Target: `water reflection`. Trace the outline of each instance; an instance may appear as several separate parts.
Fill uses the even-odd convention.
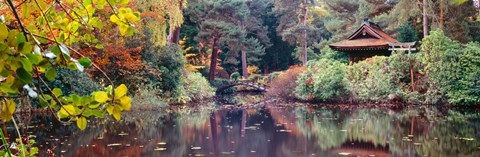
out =
[[[207,156],[220,157],[225,156],[248,157],[334,156],[476,156],[480,153],[479,114],[475,112],[468,112],[442,109],[431,107],[411,107],[395,110],[387,108],[351,108],[347,109],[320,107],[275,107],[271,105],[261,109],[253,109],[233,111],[229,110],[217,110],[213,108],[189,109],[183,109],[176,111],[132,113],[120,122],[102,121],[84,131],[78,131],[73,127],[63,127],[58,124],[52,124],[42,128],[36,128],[33,132],[38,138],[51,136],[58,139],[37,139],[38,145],[42,145],[42,155],[46,155],[45,150],[55,145],[54,152],[66,156],[169,156],[173,157],[194,156]],[[32,122],[42,121],[39,119]]]

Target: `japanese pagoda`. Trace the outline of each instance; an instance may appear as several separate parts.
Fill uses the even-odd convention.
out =
[[[408,47],[409,49],[416,44],[416,42],[410,43],[401,43],[386,33],[376,24],[368,21],[368,19],[365,19],[362,25],[351,35],[346,39],[329,45],[333,50],[345,52],[348,54],[350,62],[353,63],[375,56],[389,56],[393,50],[396,50],[395,47],[399,47],[399,49],[404,49]]]

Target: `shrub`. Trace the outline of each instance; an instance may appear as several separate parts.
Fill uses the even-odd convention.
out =
[[[199,100],[207,98],[212,97],[215,95],[215,88],[211,87],[207,79],[204,77],[199,73],[192,73],[187,76],[187,77],[185,81],[184,89],[183,89],[186,93],[186,94],[190,99],[191,100],[196,101],[194,100]]]
[[[387,101],[390,94],[397,94],[397,89],[393,81],[394,77],[392,70],[392,66],[388,62],[389,57],[379,56],[375,56],[377,57],[370,58],[352,65],[347,68],[347,78],[352,96],[356,100],[364,102],[383,102]]]
[[[319,60],[313,60],[308,63],[308,67],[304,72],[299,75],[297,81],[296,80],[297,85],[295,88],[295,94],[299,99],[306,100],[319,100],[324,101],[338,99],[347,94],[347,86],[345,74],[346,65],[340,62],[332,60],[326,59],[321,59]]]
[[[230,77],[231,80],[237,80],[241,79],[241,74],[239,72],[235,72],[231,74]]]
[[[184,66],[186,62],[183,55],[183,51],[180,46],[176,45],[171,45],[169,46],[160,47],[156,46],[152,47],[148,52],[145,52],[144,57],[153,66],[158,68],[161,72],[160,76],[161,78],[159,85],[159,88],[165,93],[163,93],[165,97],[170,97],[175,98],[179,96],[181,91],[177,90],[182,88],[184,82],[183,78]]]
[[[57,70],[58,75],[57,79],[53,80],[54,81],[49,82],[49,86],[53,87],[57,87],[61,89],[65,95],[67,95],[75,93],[81,95],[88,95],[95,91],[101,90],[103,87],[99,84],[91,79],[89,75],[88,74],[84,72],[74,71],[67,68],[56,68]]]
[[[297,78],[305,69],[304,67],[298,66],[292,66],[287,70],[283,72],[276,72],[271,74],[268,78],[273,78],[273,80],[268,84],[270,87],[266,94],[269,97],[274,97],[287,98],[285,99],[291,98],[295,98],[294,93],[293,95],[294,90],[297,85]]]
[[[453,64],[452,69],[452,73],[449,78],[450,82],[449,88],[446,94],[448,98],[448,102],[452,104],[456,104],[473,105],[480,104],[480,45],[477,43],[468,43],[462,51],[462,53],[458,54],[456,60]]]
[[[453,40],[445,36],[442,31],[432,31],[430,35],[422,40],[421,52],[419,54],[416,61],[421,63],[423,68],[420,69],[420,72],[425,75],[425,81],[424,104],[438,104],[447,102],[445,95],[452,84],[451,80],[455,70],[453,64],[457,59],[458,55],[461,54],[462,46],[459,42]]]
[[[327,46],[322,49],[321,50],[321,54],[318,56],[322,59],[330,59],[338,61],[342,63],[347,63],[349,62],[347,53],[343,52],[341,52],[335,51],[330,48]]]
[[[138,89],[135,93],[135,94],[132,98],[134,105],[132,105],[134,109],[139,109],[163,107],[167,107],[167,104],[161,96],[162,91],[156,87],[151,85],[143,85],[143,88]]]

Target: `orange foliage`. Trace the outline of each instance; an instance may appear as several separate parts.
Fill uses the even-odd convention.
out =
[[[296,83],[298,75],[305,71],[305,67],[299,66],[290,66],[289,69],[282,73],[274,79],[273,80],[269,85],[270,87],[267,93],[266,92],[267,96],[277,97],[286,98],[293,98],[293,93],[295,86],[296,88]]]

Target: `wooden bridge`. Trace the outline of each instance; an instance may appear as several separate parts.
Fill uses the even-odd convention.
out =
[[[253,88],[257,90],[257,91],[264,92],[268,91],[268,86],[263,84],[253,82],[249,81],[243,81],[239,80],[241,81],[233,81],[222,85],[218,87],[218,88],[216,92],[217,94],[231,87],[237,86],[241,85]]]

